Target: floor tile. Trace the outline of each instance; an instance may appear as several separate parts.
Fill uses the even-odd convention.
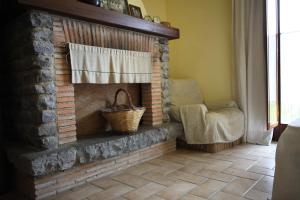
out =
[[[184,167],[184,165],[168,161],[167,161],[160,159],[155,159],[147,162],[161,167],[167,167],[165,168],[177,170],[183,167]]]
[[[207,198],[207,199],[217,192],[221,190],[226,184],[226,183],[220,181],[212,180],[211,179],[206,181],[202,184],[193,189],[190,193],[191,194],[205,198]]]
[[[266,176],[258,182],[255,186],[254,189],[258,190],[259,191],[265,192],[271,194],[272,194],[273,184],[274,178],[269,176]]]
[[[184,196],[179,200],[207,200],[201,197],[190,194],[188,194]]]
[[[92,182],[90,183],[92,184],[99,187],[103,189],[107,189],[118,184],[120,184],[119,182],[115,181],[110,178],[102,178],[104,179],[99,179]]]
[[[261,157],[259,156],[249,154],[247,153],[235,152],[230,155],[230,156],[234,158],[246,159],[247,160],[257,161],[261,159]]]
[[[90,184],[85,184],[87,185],[80,186],[72,189],[67,192],[62,193],[62,194],[57,196],[55,199],[60,200],[81,200],[90,196],[91,195],[98,193],[102,191],[104,191],[100,188]]]
[[[219,160],[228,161],[233,162],[238,160],[238,158],[231,156],[230,155],[232,154],[228,155],[221,154],[215,153],[217,154],[213,154],[211,157],[211,158]]]
[[[217,171],[219,172],[224,170],[233,165],[230,163],[225,163],[227,164],[223,163],[224,164],[218,163],[220,164],[209,164],[203,169],[207,169]]]
[[[108,189],[98,193],[96,193],[88,197],[88,200],[102,200],[100,199],[111,200],[117,198],[130,191],[134,189],[134,188],[128,186],[124,184],[119,184],[117,185],[112,187]]]
[[[114,200],[128,200],[126,198],[122,197],[118,197],[116,198],[112,199]]]
[[[158,168],[158,166],[150,164],[151,163],[143,163],[141,164],[140,164],[136,166],[131,167],[125,171],[127,172],[127,173],[135,175],[141,175],[146,173],[157,168]]]
[[[129,192],[124,195],[123,195],[126,199],[131,200],[138,200],[145,199],[152,196],[153,195],[161,191],[166,188],[165,186],[158,184],[154,183],[150,183],[148,184],[143,186],[135,190]]]
[[[247,171],[239,169],[233,168],[228,168],[223,171],[222,172],[226,174],[228,174],[239,177],[253,180],[258,180],[262,178],[263,176],[263,175]]]
[[[113,180],[118,181],[120,182],[136,188],[143,186],[149,183],[150,182],[145,179],[139,176],[131,175],[132,174],[128,174],[124,173],[126,174],[120,174],[116,176],[111,177]]]
[[[199,162],[195,163],[193,163],[186,166],[178,170],[180,171],[188,173],[193,174],[197,173],[208,166],[208,164]]]
[[[197,173],[197,175],[204,176],[202,177],[207,177],[207,178],[221,181],[226,182],[230,182],[236,177],[228,174],[222,173],[216,171],[210,170],[205,170],[207,169],[203,170],[202,170]]]
[[[171,173],[176,171],[176,169],[169,168],[163,167],[158,167],[152,170],[151,171],[151,172],[161,174],[163,176],[167,176],[165,175],[171,174]]]
[[[145,199],[146,200],[166,200],[156,195],[154,195],[150,197]]]
[[[211,199],[212,200],[246,200],[246,199],[240,196],[238,196],[231,194],[223,192],[218,192],[218,193],[214,195]]]
[[[189,183],[185,182],[178,182],[167,188],[161,192],[160,191],[159,196],[163,198],[164,199],[169,200],[173,200],[180,199],[182,197],[194,188],[197,186],[194,184]]]
[[[186,165],[184,166],[189,165],[195,163],[199,163],[196,161],[187,159],[183,157],[178,156],[174,154],[170,155],[167,155],[162,157],[161,159],[172,162],[184,165]]]
[[[244,196],[247,198],[253,200],[266,200],[271,199],[271,195],[265,192],[260,191],[253,189],[252,189]]]
[[[232,166],[231,167],[243,170],[247,170],[248,169],[256,163],[258,162],[256,161],[245,159],[241,159],[241,158],[233,162]]]
[[[274,176],[274,172],[276,172],[272,169],[265,168],[260,166],[255,165],[253,166],[249,169],[246,171],[251,172],[253,172],[259,174],[271,176]]]
[[[175,171],[177,172],[174,172],[168,175],[168,177],[169,177],[180,180],[187,182],[188,182],[199,185],[200,184],[202,184],[205,180],[206,182],[207,178],[197,175],[193,174],[191,174],[179,171]]]
[[[149,173],[144,174],[142,177],[150,181],[160,184],[167,186],[173,185],[176,180],[166,176],[162,176],[161,174],[152,172],[147,172]]]
[[[275,159],[265,158],[261,159],[258,163],[255,164],[258,166],[270,169],[273,169],[275,166]]]
[[[239,196],[242,196],[252,188],[256,182],[256,181],[248,179],[241,178],[237,178],[223,188],[222,191],[228,193]]]

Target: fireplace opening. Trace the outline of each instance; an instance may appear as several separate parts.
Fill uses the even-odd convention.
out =
[[[132,98],[133,104],[137,106],[141,106],[141,84],[74,84],[75,100],[75,111],[77,131],[77,139],[93,136],[97,136],[98,137],[104,134],[108,131],[110,131],[110,127],[108,122],[104,118],[101,113],[101,109],[109,106],[113,103],[114,99],[115,93],[119,88],[126,89],[130,94]],[[121,93],[119,96],[118,101],[119,104],[124,104],[129,105],[125,94]]]

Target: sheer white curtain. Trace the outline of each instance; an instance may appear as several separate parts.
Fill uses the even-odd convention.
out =
[[[245,115],[245,128],[246,132],[244,140],[251,143],[262,144],[269,144],[272,137],[272,131],[267,131],[267,104],[266,99],[267,95],[266,78],[266,57],[265,24],[264,20],[265,16],[264,0],[232,0],[233,10],[232,20],[233,24],[233,46],[234,52],[233,56],[234,66],[234,95]]]

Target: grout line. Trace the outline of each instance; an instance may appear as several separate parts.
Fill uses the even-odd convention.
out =
[[[242,196],[244,197],[248,192],[256,186],[259,182],[260,181],[265,177],[263,175],[259,180],[255,181],[255,185],[254,183],[246,192],[244,192]]]

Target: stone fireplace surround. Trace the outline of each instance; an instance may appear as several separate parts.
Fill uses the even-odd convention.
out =
[[[168,112],[170,105],[168,90],[168,39],[110,27],[49,14],[41,11],[31,10],[20,17],[10,26],[8,34],[11,39],[7,41],[8,53],[8,58],[11,68],[11,83],[13,90],[10,95],[15,100],[11,102],[6,111],[13,114],[13,121],[15,137],[19,142],[13,142],[7,145],[7,153],[10,161],[16,168],[18,189],[33,199],[41,199],[58,193],[84,183],[161,155],[176,148],[175,138],[182,133],[182,127],[178,124],[162,122],[169,122]],[[152,84],[141,84],[142,92],[142,103],[147,109],[143,119],[144,124],[135,135],[120,135],[110,132],[102,134],[101,137],[77,140],[75,98],[74,86],[70,81],[70,70],[66,58],[66,50],[65,45],[68,41],[90,45],[141,51],[151,51],[153,56],[153,71]],[[119,35],[128,35],[128,44],[116,42]]]

